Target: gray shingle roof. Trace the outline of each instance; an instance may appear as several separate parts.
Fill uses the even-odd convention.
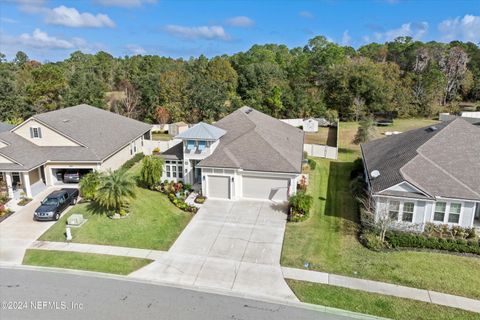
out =
[[[215,126],[200,122],[176,136],[175,139],[194,139],[213,140],[217,140],[225,135],[226,131],[219,128]]]
[[[38,146],[14,133],[8,132],[0,133],[0,140],[5,141],[8,145],[0,149],[0,154],[18,163],[0,163],[0,169],[9,170],[28,170],[40,165],[47,161],[93,161],[100,162],[138,137],[150,130],[151,126],[98,108],[86,105],[80,105],[33,116],[33,118],[82,144],[84,146],[63,147]]]
[[[168,149],[162,153],[161,154],[162,157],[167,160],[183,160],[183,142],[181,142],[177,144]]]
[[[220,140],[219,145],[211,155],[198,164],[202,167],[219,167],[240,168],[246,170],[256,171],[300,173],[302,164],[304,132],[300,130],[251,108],[247,107],[242,107],[214,124],[217,128],[225,129],[226,133]]]
[[[0,123],[0,133],[3,132],[7,132],[14,128],[14,126],[7,123],[1,122]]]
[[[99,160],[102,160],[151,129],[151,125],[91,106],[83,104],[80,105],[36,115],[32,117],[38,120],[86,146],[96,155]]]
[[[421,128],[361,145],[364,162],[369,175],[374,170],[380,171],[380,176],[374,179],[369,176],[371,186],[374,193],[380,192],[405,180],[432,197],[447,197],[480,200],[480,129],[461,118],[435,125],[437,131],[432,131],[428,128]]]

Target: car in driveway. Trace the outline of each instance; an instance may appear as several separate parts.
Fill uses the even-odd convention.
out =
[[[58,220],[61,214],[68,206],[76,204],[78,199],[79,193],[79,189],[69,188],[63,188],[65,189],[58,190],[51,193],[42,201],[40,206],[35,210],[34,215],[34,220]]]

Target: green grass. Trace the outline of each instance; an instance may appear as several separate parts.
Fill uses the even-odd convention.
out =
[[[192,215],[184,212],[175,207],[164,194],[157,192],[137,187],[136,192],[136,197],[130,205],[130,214],[126,219],[113,220],[108,217],[92,203],[83,203],[77,205],[41,236],[38,240],[65,242],[65,229],[67,218],[72,214],[79,213],[89,220],[79,228],[71,228],[73,238],[71,242],[119,246],[160,250],[168,250],[173,243],[191,219]],[[138,174],[141,164],[137,164],[129,170],[134,175]]]
[[[358,157],[358,151],[351,147],[352,129],[353,125],[346,123],[349,127],[345,131],[341,122],[340,136],[341,146],[339,162],[316,158],[317,166],[310,174],[309,192],[315,198],[310,218],[304,222],[287,224],[281,261],[284,266],[303,268],[304,262],[309,262],[314,270],[398,284],[476,298],[480,298],[480,259],[443,253],[409,251],[377,252],[366,249],[357,241],[358,221],[358,211],[355,201],[350,193],[349,178],[353,160]],[[414,125],[410,122],[403,123],[403,127]],[[418,126],[424,125],[426,121],[420,121]],[[402,131],[395,128],[389,128],[395,130]]]
[[[457,320],[479,319],[479,315],[475,313],[424,302],[365,292],[344,288],[298,281],[287,280],[289,285],[300,300],[305,302],[362,313],[399,320],[409,320],[413,319],[420,320],[434,319],[439,320],[448,320],[459,319]]]
[[[29,265],[49,267],[54,267],[70,269],[75,269],[116,274],[127,275],[136,270],[152,262],[152,260],[146,259],[99,254],[57,251],[51,251],[27,249],[23,261],[23,265]]]
[[[168,141],[172,139],[172,136],[170,134],[166,133],[154,133],[156,132],[152,133],[152,140],[163,141]]]

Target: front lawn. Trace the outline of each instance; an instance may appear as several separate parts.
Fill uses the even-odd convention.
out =
[[[308,192],[315,198],[310,218],[304,222],[287,224],[281,261],[284,266],[303,268],[305,262],[309,262],[311,269],[350,276],[398,284],[476,298],[480,298],[480,258],[466,257],[443,253],[409,251],[377,252],[366,249],[357,241],[358,217],[356,203],[350,192],[350,172],[352,168],[352,161],[358,157],[358,151],[351,147],[352,132],[351,125],[344,131],[341,123],[340,139],[341,143],[339,162],[316,158],[317,166],[310,174],[310,184]],[[425,125],[424,121],[418,125]]]
[[[65,242],[65,229],[67,218],[72,214],[79,213],[89,220],[79,228],[71,228],[73,238],[72,242],[118,246],[160,250],[168,250],[173,243],[191,219],[192,215],[184,212],[175,207],[163,193],[136,187],[136,197],[132,202],[130,208],[130,214],[126,219],[113,220],[109,218],[93,203],[83,203],[77,205],[41,236],[38,240]],[[137,164],[129,170],[134,175],[138,173],[140,164]]]
[[[70,269],[75,269],[116,274],[123,275],[127,275],[134,271],[139,269],[152,262],[153,260],[130,257],[125,257],[109,255],[87,253],[56,251],[50,251],[31,249],[27,249],[23,261],[23,265],[28,265],[63,268]]]
[[[478,314],[457,309],[424,302],[365,292],[344,288],[291,280],[286,280],[298,298],[304,302],[356,312],[399,320],[427,320],[431,319],[442,320],[450,320],[457,319],[459,320],[478,319]]]

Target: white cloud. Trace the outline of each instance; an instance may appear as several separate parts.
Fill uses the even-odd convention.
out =
[[[49,9],[46,18],[46,23],[50,24],[61,25],[68,27],[78,28],[81,27],[93,27],[97,28],[104,27],[108,27],[112,28],[116,25],[107,15],[103,14],[96,14],[96,15],[86,12],[81,14],[76,8],[69,8],[62,5],[53,9]]]
[[[475,43],[480,42],[480,16],[471,15],[467,14],[463,18],[459,17],[452,19],[448,19],[441,22],[438,27],[439,30],[442,35],[442,40],[446,41],[459,40],[475,42]]]
[[[252,19],[246,16],[236,16],[238,17],[233,17],[227,20],[226,23],[231,26],[240,27],[249,27],[254,25],[255,23],[256,22]]]
[[[308,11],[300,11],[299,13],[299,17],[300,16],[307,19],[313,19],[314,17],[313,13],[312,13]]]
[[[372,35],[374,40],[380,42],[384,42],[391,41],[398,37],[407,36],[411,37],[416,40],[419,40],[427,34],[429,26],[427,22],[413,23],[409,22],[403,24],[398,28],[391,29],[384,32],[376,32]],[[372,39],[370,36],[363,36],[364,41]]]
[[[136,7],[140,6],[144,4],[152,4],[157,2],[157,0],[95,0],[95,2],[101,5],[106,6],[130,7]]]
[[[352,39],[350,35],[349,36],[349,31],[347,30],[345,30],[342,35],[342,40],[341,44],[347,46],[345,45],[350,45],[351,39]]]
[[[126,48],[131,54],[136,55],[142,55],[147,53],[145,49],[142,47],[134,44],[130,44],[126,46]]]
[[[230,36],[227,34],[222,26],[210,26],[188,27],[176,25],[168,25],[164,28],[166,32],[174,36],[192,39],[199,39],[197,38],[213,40],[214,39],[229,40]]]
[[[12,24],[19,23],[19,21],[17,20],[12,19],[4,17],[0,17],[0,21],[6,23]]]

